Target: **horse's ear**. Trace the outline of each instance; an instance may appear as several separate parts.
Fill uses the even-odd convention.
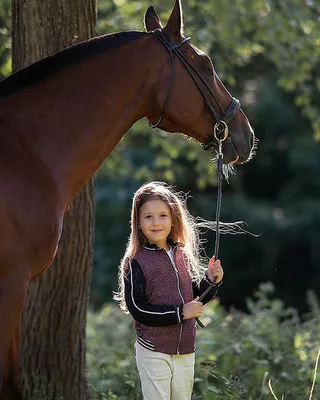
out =
[[[183,22],[182,9],[181,0],[176,0],[175,4],[168,21],[166,26],[163,30],[167,32],[166,33],[170,34],[170,33],[175,36],[182,36],[183,32]]]
[[[160,19],[158,15],[154,9],[153,6],[150,6],[146,12],[145,14],[144,21],[146,31],[149,31],[147,32],[160,28],[162,28],[162,25]]]

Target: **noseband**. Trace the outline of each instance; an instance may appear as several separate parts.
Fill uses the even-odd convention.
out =
[[[175,76],[175,59],[173,53],[177,56],[186,69],[199,90],[204,100],[206,105],[216,122],[213,130],[213,134],[208,137],[206,141],[202,146],[204,150],[208,150],[216,140],[220,143],[226,139],[228,135],[228,124],[234,117],[240,108],[240,104],[239,100],[233,97],[231,103],[225,112],[224,112],[215,95],[204,78],[199,73],[196,69],[181,52],[179,49],[183,44],[189,41],[191,37],[184,38],[180,43],[176,44],[172,43],[165,33],[161,29],[157,29],[151,32],[155,37],[163,43],[170,55],[172,68],[171,73],[171,79],[169,89],[161,114],[159,121],[155,125],[149,124],[153,128],[158,127],[162,121],[164,117],[172,90]],[[199,78],[204,85],[211,96],[214,100],[220,112],[217,113],[202,88],[199,82],[196,78]]]

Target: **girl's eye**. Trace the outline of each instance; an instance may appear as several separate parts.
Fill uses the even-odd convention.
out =
[[[168,217],[166,216],[168,215],[165,214],[161,215],[161,217]]]

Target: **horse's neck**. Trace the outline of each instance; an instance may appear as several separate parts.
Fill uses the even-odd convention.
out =
[[[57,185],[65,204],[69,203],[82,186],[97,169],[128,129],[139,119],[145,115],[145,106],[147,102],[144,85],[148,65],[141,60],[141,55],[136,55],[135,42],[126,45],[65,69],[61,73],[54,75],[43,84],[34,87],[29,89],[27,102],[22,101],[18,116],[22,122],[20,132],[31,140],[35,152],[43,159]]]

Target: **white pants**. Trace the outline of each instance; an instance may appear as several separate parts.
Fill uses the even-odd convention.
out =
[[[141,382],[143,397],[144,400],[190,400],[192,394],[194,371],[195,353],[180,355],[170,355],[158,352],[151,351],[142,347],[137,341],[135,344],[135,354],[136,362]]]

